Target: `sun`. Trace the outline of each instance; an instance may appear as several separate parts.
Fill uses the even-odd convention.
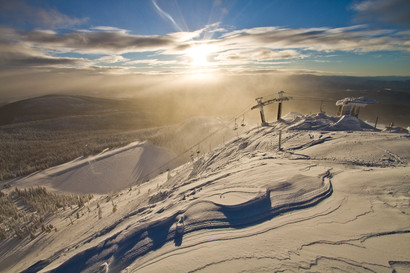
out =
[[[199,45],[195,45],[188,49],[187,54],[190,64],[195,67],[202,67],[209,66],[210,64],[209,60],[209,56],[211,52],[211,47],[205,44],[197,44]]]

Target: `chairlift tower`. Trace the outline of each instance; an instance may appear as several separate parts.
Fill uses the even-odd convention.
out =
[[[291,97],[286,97],[282,95],[286,92],[282,91],[278,91],[278,98],[271,99],[266,101],[262,101],[264,97],[260,97],[256,98],[257,104],[252,107],[251,110],[258,108],[259,108],[260,112],[262,126],[266,126],[267,124],[264,113],[263,107],[270,104],[274,103],[278,103],[277,121],[281,119],[282,106],[282,102],[284,101],[288,101],[293,98]]]

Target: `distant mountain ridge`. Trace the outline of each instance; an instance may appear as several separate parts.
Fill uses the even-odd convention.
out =
[[[79,115],[102,114],[108,112],[113,112],[128,108],[125,101],[111,99],[107,99],[85,96],[59,95],[46,95],[44,96],[27,99],[11,103],[0,107],[0,125],[3,125],[22,122],[57,118],[74,115]]]

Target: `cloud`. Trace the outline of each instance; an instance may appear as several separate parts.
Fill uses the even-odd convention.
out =
[[[217,41],[222,47],[229,48],[235,47],[254,48],[264,47],[274,49],[299,49],[317,51],[347,51],[366,52],[386,50],[410,51],[410,47],[404,43],[405,41],[403,37],[397,37],[393,35],[386,35],[395,33],[391,30],[387,30],[369,31],[361,28],[364,26],[340,28],[300,28],[292,29],[269,27],[256,28],[239,30],[224,34],[221,40]]]
[[[186,72],[191,68],[192,48],[199,47],[204,48],[197,53],[206,55],[208,69],[249,69],[260,67],[268,70],[270,65],[276,69],[279,65],[283,65],[321,53],[327,55],[331,52],[347,52],[360,53],[386,51],[393,51],[410,52],[410,32],[385,29],[370,30],[363,25],[358,25],[341,28],[298,28],[262,27],[229,31],[220,28],[217,23],[192,32],[179,32],[162,35],[135,35],[126,30],[107,26],[99,26],[91,29],[60,33],[55,30],[37,30],[23,31],[10,28],[0,27],[0,45],[3,49],[2,66],[12,66],[15,60],[14,67],[25,65],[30,66],[78,67],[80,69],[94,65],[100,65],[116,67],[115,71],[125,72],[130,70],[134,66],[142,71],[143,67],[149,72],[168,69],[172,66],[173,71]],[[204,34],[214,31],[215,37],[211,39],[205,39]],[[100,54],[105,55],[96,59],[89,54]],[[72,58],[79,54],[84,58]]]
[[[104,56],[94,60],[95,63],[116,63],[129,61],[129,59],[122,57],[124,56],[118,55],[112,55],[108,56]]]
[[[101,31],[110,32],[129,33],[128,32],[128,31],[124,29],[119,28],[110,26],[95,26],[97,27],[92,27],[91,30]],[[89,31],[84,31],[87,32]]]
[[[55,57],[45,55],[41,50],[25,47],[24,45],[7,41],[0,40],[0,69],[5,70],[13,68],[43,67],[50,66],[83,66],[88,64],[90,62],[88,60],[81,58]]]
[[[157,2],[157,0],[152,0],[153,5],[158,13],[163,19],[168,20],[172,24],[175,29],[181,32],[184,30],[177,24],[177,23],[171,15],[160,8]]]
[[[33,25],[37,27],[53,28],[66,27],[64,28],[82,24],[88,20],[87,18],[79,18],[71,17],[61,13],[57,10],[52,8],[40,8],[31,6],[26,3],[22,1],[14,0],[13,1],[7,0],[0,0],[0,16],[10,21],[19,25]]]
[[[41,47],[53,49],[62,52],[93,53],[107,54],[146,51],[155,51],[167,48],[174,43],[175,38],[167,35],[160,36],[152,35],[134,35],[123,32],[115,31],[77,31],[60,34],[53,31],[46,30],[18,31],[13,31],[9,29],[0,29],[0,32],[5,38],[22,42],[30,45],[34,47]]]
[[[60,52],[88,53],[114,55],[132,52],[155,52],[168,55],[182,55],[194,45],[200,43],[207,44],[213,48],[216,55],[220,55],[220,59],[236,59],[269,60],[299,58],[305,57],[299,52],[305,50],[324,52],[341,51],[367,52],[387,50],[410,51],[410,47],[408,43],[409,34],[405,32],[398,33],[392,30],[367,30],[362,25],[343,28],[304,28],[290,29],[274,27],[266,27],[238,30],[225,33],[211,40],[197,40],[206,28],[192,32],[180,32],[163,35],[138,35],[130,34],[125,30],[108,27],[97,27],[92,30],[75,31],[61,34],[50,30],[19,31],[8,28],[0,28],[0,33],[4,38],[20,42],[32,47],[42,48]]]
[[[402,26],[410,26],[410,1],[406,0],[364,0],[356,3],[352,5],[352,9],[357,12],[354,18],[355,22],[366,21],[374,21],[385,24],[390,24]]]
[[[174,60],[167,60],[149,59],[143,59],[139,60],[136,60],[127,62],[128,65],[142,64],[153,65],[157,66],[160,65],[173,65],[178,64],[178,61]]]
[[[7,65],[10,67],[16,67],[20,66],[23,67],[32,66],[36,67],[41,66],[57,66],[59,65],[64,66],[83,65],[86,60],[82,59],[74,58],[63,58],[49,57],[29,56],[25,56],[21,58],[15,58],[13,59],[9,62],[5,61],[5,65]]]
[[[251,58],[254,60],[260,61],[273,60],[294,59],[295,58],[303,58],[306,56],[295,50],[290,49],[284,50],[273,50],[266,48],[261,48],[251,53]]]
[[[222,52],[215,57],[216,60],[224,62],[233,62],[237,64],[239,63],[244,64],[251,62],[261,62],[268,63],[265,61],[280,60],[302,58],[306,57],[306,55],[302,54],[296,50],[289,49],[285,50],[272,50],[268,48],[258,48],[256,49],[248,49],[230,50]]]

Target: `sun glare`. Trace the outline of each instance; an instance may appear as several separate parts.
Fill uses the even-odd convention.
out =
[[[189,59],[191,65],[195,67],[200,67],[209,66],[210,64],[209,60],[208,59],[211,51],[209,46],[204,44],[200,44],[202,45],[196,45],[192,47],[188,50],[187,55]]]

